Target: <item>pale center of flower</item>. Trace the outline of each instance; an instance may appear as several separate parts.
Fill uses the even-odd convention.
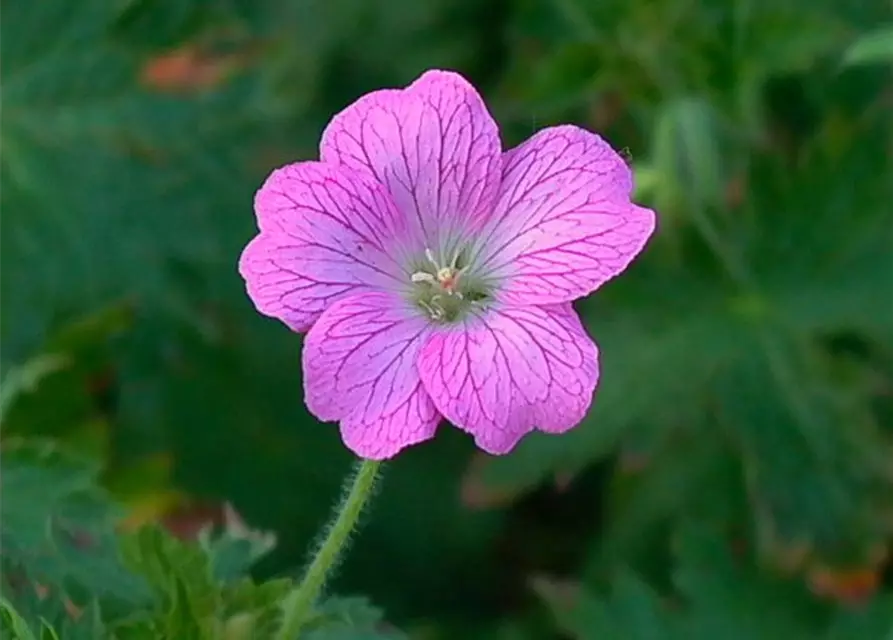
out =
[[[438,260],[430,249],[426,249],[425,258],[410,275],[413,286],[412,300],[433,320],[441,323],[458,322],[468,311],[482,307],[491,299],[490,287],[470,273],[464,250],[457,250],[447,265]]]

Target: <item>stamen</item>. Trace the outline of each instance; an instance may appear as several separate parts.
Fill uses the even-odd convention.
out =
[[[412,283],[419,283],[423,282],[433,284],[436,282],[436,278],[432,274],[422,271],[412,273],[411,278]]]
[[[425,251],[425,255],[427,259],[431,262],[435,269],[440,269],[438,262],[437,262],[431,249],[426,247]]]
[[[442,318],[442,310],[438,307],[429,304],[423,300],[419,300],[419,304],[423,307],[434,320],[438,320]]]
[[[472,272],[472,265],[467,262],[464,250],[456,250],[451,247],[441,255],[450,260],[450,266],[443,266],[431,248],[424,248],[424,258],[421,264],[416,265],[417,271],[411,273],[411,281],[414,285],[412,297],[414,302],[432,320],[438,323],[455,322],[471,309],[479,309],[486,304],[490,297],[487,284],[476,280],[468,273]]]

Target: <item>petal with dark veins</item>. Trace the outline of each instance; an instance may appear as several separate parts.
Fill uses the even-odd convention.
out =
[[[479,240],[479,271],[504,282],[499,298],[510,304],[550,304],[570,301],[586,295],[623,271],[643,248],[656,227],[654,212],[631,203],[632,176],[626,162],[599,136],[574,126],[560,126],[542,130],[504,155],[502,184],[498,201],[492,216]]]
[[[371,293],[340,300],[327,309],[309,332],[305,341],[303,355],[305,398],[311,412],[323,421],[340,421],[343,440],[354,452],[363,457],[378,459],[390,457],[402,449],[432,437],[441,418],[419,378],[417,363],[419,351],[429,330],[429,323],[397,295],[381,293]]]
[[[255,208],[260,233],[247,245],[240,258],[239,270],[245,281],[248,294],[260,312],[279,319],[296,331],[306,331],[325,309],[339,299],[365,291],[398,290],[409,282],[409,275],[402,270],[398,252],[393,246],[393,238],[401,233],[399,213],[382,186],[347,168],[330,166],[316,162],[295,163],[274,171],[256,195]]]
[[[498,128],[477,91],[457,73],[445,71],[428,71],[405,89],[386,89],[367,94],[336,115],[323,133],[321,145],[321,160],[364,172],[386,186],[412,231],[408,241],[416,252],[428,246],[437,252],[453,248],[460,238],[480,227],[492,210],[499,184],[502,159]]]
[[[570,304],[541,307],[492,309],[455,326],[438,329],[427,338],[419,357],[420,376],[437,409],[456,426],[472,434],[478,447],[492,454],[508,453],[525,434],[535,429],[550,433],[561,433],[577,425],[588,411],[598,379],[597,348],[585,331]]]

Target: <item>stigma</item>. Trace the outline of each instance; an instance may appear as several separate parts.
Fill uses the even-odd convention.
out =
[[[466,260],[457,252],[447,264],[439,260],[430,249],[426,249],[423,260],[418,261],[410,277],[413,287],[410,294],[413,301],[428,317],[436,322],[443,323],[455,322],[473,310],[478,309],[489,300],[491,292],[489,287],[471,274]]]
[[[453,293],[458,283],[460,273],[451,267],[445,267],[438,270],[436,276],[437,281],[444,290],[449,293]]]

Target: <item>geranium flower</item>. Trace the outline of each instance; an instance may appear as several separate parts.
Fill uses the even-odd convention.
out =
[[[561,434],[579,423],[589,408],[598,379],[597,350],[570,304],[626,269],[655,229],[655,213],[630,201],[632,178],[626,163],[601,137],[575,126],[546,127],[512,150],[502,150],[498,128],[477,91],[456,72],[428,71],[405,89],[372,91],[335,116],[322,135],[320,161],[294,163],[274,171],[256,195],[255,206],[259,233],[247,246],[238,265],[256,309],[300,332],[307,331],[303,354],[305,395],[309,410],[322,421],[338,421],[344,443],[361,457],[384,460],[406,447],[432,438],[444,417],[473,436],[478,447],[492,454],[506,454],[530,430]]]

